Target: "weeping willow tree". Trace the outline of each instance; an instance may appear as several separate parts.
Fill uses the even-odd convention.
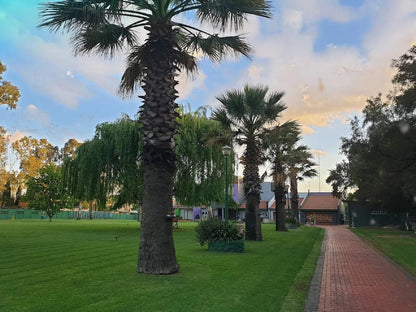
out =
[[[224,203],[225,171],[225,158],[222,152],[222,146],[219,142],[211,140],[221,129],[220,124],[216,121],[207,118],[203,110],[199,110],[193,113],[185,113],[183,108],[180,113],[179,122],[180,127],[176,136],[176,152],[177,158],[176,163],[177,171],[175,177],[175,194],[176,198],[182,205],[189,206],[205,205],[209,206],[212,202],[219,203]],[[233,172],[233,155],[231,155],[228,165],[228,176],[229,178],[228,185],[232,186]]]
[[[66,160],[64,167],[64,179],[76,198],[80,200],[97,201],[99,209],[105,209],[108,197],[113,199],[113,209],[119,208],[124,204],[137,204],[141,205],[143,196],[143,173],[140,156],[143,146],[142,136],[138,130],[141,126],[139,122],[125,116],[112,123],[104,123],[97,126],[94,138],[84,143],[77,149],[75,158]],[[208,205],[214,202],[220,203],[224,202],[225,170],[224,156],[222,154],[222,145],[217,142],[212,143],[212,134],[222,131],[218,122],[208,119],[202,111],[186,114],[183,107],[179,112],[178,120],[180,127],[176,136],[176,165],[178,169],[175,178],[175,196],[180,203],[187,206]],[[228,186],[232,183],[232,161],[229,165]]]
[[[125,204],[141,203],[143,190],[143,175],[139,161],[142,141],[140,131],[140,124],[126,116],[123,117],[112,123],[103,123],[97,126],[95,135],[93,139],[82,144],[77,150],[75,159],[67,160],[64,165],[64,179],[70,188],[75,197],[81,200],[97,201],[99,209],[105,209],[108,197],[114,198],[113,210]]]

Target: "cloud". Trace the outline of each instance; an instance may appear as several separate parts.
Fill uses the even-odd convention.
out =
[[[322,150],[317,150],[311,149],[310,152],[314,155],[319,156],[323,156],[327,155],[327,152]]]
[[[34,105],[28,105],[22,117],[29,121],[35,121],[39,122],[42,126],[46,128],[50,126],[51,124],[50,119],[50,115],[47,113],[40,110]]]
[[[280,21],[269,20],[279,32],[260,32],[260,24],[256,22],[250,25],[249,40],[256,48],[256,57],[238,81],[234,82],[230,88],[248,83],[268,85],[271,90],[285,91],[284,101],[288,107],[286,114],[287,118],[294,119],[307,126],[326,126],[331,120],[340,118],[343,114],[354,111],[358,112],[366,105],[366,99],[381,92],[385,94],[392,88],[391,81],[394,71],[390,66],[392,58],[397,58],[408,50],[416,38],[414,31],[416,27],[416,1],[374,1],[371,5],[366,2],[363,6],[356,8],[342,6],[336,2],[328,0],[303,1],[299,0],[280,1],[279,9]],[[370,18],[374,21],[370,30],[365,34],[363,45],[365,54],[361,54],[360,47],[347,45],[339,46],[330,45],[322,52],[315,52],[314,45],[318,35],[316,23],[323,19],[328,19],[341,23],[346,23],[357,18]]]
[[[12,133],[10,133],[10,138],[9,136],[10,142],[11,143],[17,141],[26,136],[30,136],[31,134],[28,132],[22,132],[18,130],[17,130]]]
[[[207,77],[201,69],[196,76],[193,77],[187,76],[186,72],[181,72],[179,76],[178,77],[179,84],[177,86],[178,94],[180,99],[184,99],[190,95],[193,90],[197,89],[201,89],[201,90],[205,89],[205,81]]]
[[[313,134],[315,131],[310,127],[303,125],[301,125],[301,130],[302,134],[307,135]]]

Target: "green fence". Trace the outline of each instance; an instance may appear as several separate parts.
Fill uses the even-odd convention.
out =
[[[48,219],[47,215],[42,212],[43,211],[28,209],[0,209],[0,220],[3,219]],[[119,214],[111,212],[95,211],[93,214],[93,219],[110,219],[133,220],[137,220],[137,214]],[[78,215],[79,211],[61,211],[52,218],[57,219],[76,219]],[[90,219],[90,211],[81,211],[81,219]]]
[[[405,220],[405,215],[397,213],[389,212],[381,209],[376,205],[354,201],[345,201],[344,204],[346,211],[347,222],[349,226],[378,226],[395,225],[399,225],[404,224]]]

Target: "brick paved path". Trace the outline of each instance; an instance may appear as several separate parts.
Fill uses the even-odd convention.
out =
[[[416,281],[405,274],[392,263],[346,228],[342,226],[326,226],[327,233],[326,250],[322,275],[321,290],[318,312],[339,312],[343,311],[354,312],[364,311],[412,312],[416,312]]]

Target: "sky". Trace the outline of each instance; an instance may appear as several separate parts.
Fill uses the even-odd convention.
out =
[[[272,0],[273,17],[269,19],[250,17],[242,31],[254,50],[252,59],[230,57],[219,64],[200,58],[198,74],[190,78],[182,74],[178,77],[179,104],[190,106],[193,111],[202,106],[213,110],[220,104],[215,98],[230,89],[241,89],[245,84],[268,86],[271,91],[285,91],[283,100],[288,108],[279,121],[296,120],[302,125],[302,142],[312,150],[319,173],[318,177],[300,182],[299,191],[332,191],[325,182],[330,170],[343,159],[339,151],[340,138],[350,135],[349,120],[360,113],[366,104],[366,99],[381,93],[385,95],[392,89],[391,80],[394,73],[391,62],[405,53],[416,41],[416,0]],[[39,23],[39,0],[0,0],[0,61],[8,68],[2,78],[11,82],[19,88],[21,97],[16,110],[10,110],[0,106],[0,125],[5,128],[13,140],[26,136],[45,138],[54,145],[61,147],[71,138],[83,141],[93,138],[97,124],[114,121],[124,113],[132,117],[137,113],[141,103],[137,96],[122,100],[116,93],[124,69],[126,53],[119,53],[111,59],[93,55],[75,56],[70,43],[70,35],[59,31],[52,34],[48,29],[36,27]]]

